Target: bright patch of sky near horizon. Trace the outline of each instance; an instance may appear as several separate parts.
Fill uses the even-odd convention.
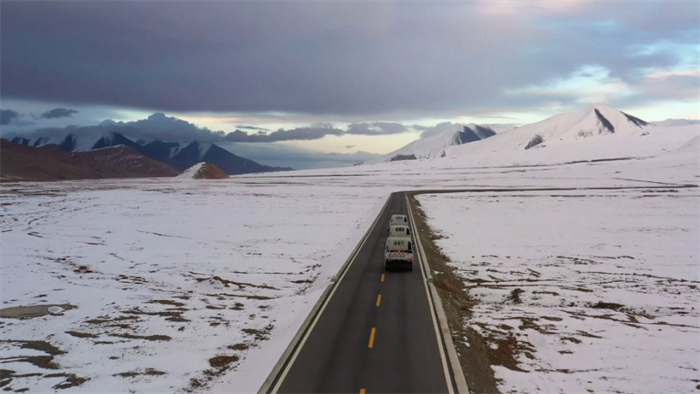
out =
[[[483,124],[532,123],[561,112],[578,110],[602,102],[649,121],[677,118],[700,119],[700,12],[695,1],[643,2],[620,1],[607,3],[602,14],[600,1],[523,1],[507,2],[477,1],[431,5],[411,2],[351,3],[172,3],[150,2],[108,3],[51,3],[39,9],[36,3],[2,3],[2,110],[14,110],[23,115],[2,128],[6,132],[73,125],[93,125],[108,118],[120,121],[141,120],[158,111],[215,131],[233,132],[239,124],[261,127],[271,131],[327,123],[343,129],[350,123],[383,121],[428,127],[446,121]],[[330,135],[314,140],[279,142],[274,144],[320,153],[390,152],[420,137],[418,131],[384,135]],[[68,119],[35,119],[52,108],[68,108],[80,111]],[[259,24],[264,20],[277,20],[275,24]]]

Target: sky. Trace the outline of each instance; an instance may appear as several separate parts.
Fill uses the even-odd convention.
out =
[[[35,134],[75,126],[95,126],[107,119],[142,126],[146,137],[169,140],[193,138],[211,139],[233,152],[265,164],[308,168],[351,164],[375,154],[386,154],[420,137],[425,128],[445,121],[487,124],[525,124],[601,102],[648,120],[700,117],[700,11],[696,1],[571,1],[303,1],[205,1],[148,1],[0,2],[0,101],[2,134]]]

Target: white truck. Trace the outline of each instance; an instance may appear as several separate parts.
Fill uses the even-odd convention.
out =
[[[389,230],[389,236],[392,237],[407,237],[411,235],[410,229],[408,225],[400,224],[398,225],[390,225]]]
[[[389,224],[390,226],[397,225],[401,225],[408,226],[408,218],[406,215],[402,215],[394,214],[395,215],[391,215]]]
[[[389,228],[387,231],[387,233],[391,234],[392,227],[401,226],[408,228],[408,219],[406,215],[400,215],[394,214],[396,215],[391,215],[389,223]]]
[[[406,269],[412,272],[413,268],[413,261],[412,240],[410,236],[391,236],[387,238],[385,246],[385,253],[384,257],[385,261],[385,270],[388,271],[394,269]]]
[[[408,223],[408,219],[406,215],[391,215],[388,232],[389,234],[385,246],[385,270],[389,271],[395,268],[406,269],[412,272],[413,266],[413,242],[410,229]]]

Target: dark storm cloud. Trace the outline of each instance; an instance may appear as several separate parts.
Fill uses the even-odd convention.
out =
[[[367,135],[385,135],[402,133],[409,130],[407,127],[400,123],[382,122],[365,122],[361,123],[354,123],[349,125],[347,132],[348,134]]]
[[[601,14],[600,2],[566,2],[571,11],[553,2],[369,2],[274,2],[3,2],[0,16],[2,97],[67,103],[98,104],[169,111],[259,112],[274,111],[321,115],[338,114],[347,116],[393,114],[423,116],[496,107],[505,109],[537,106],[551,99],[543,95],[503,96],[505,89],[542,84],[554,77],[567,75],[587,63],[610,69],[610,75],[631,83],[639,80],[637,71],[652,67],[672,67],[679,62],[677,54],[648,51],[635,55],[633,50],[661,42],[697,43],[698,8],[695,2],[611,2]]]
[[[78,113],[78,111],[73,109],[59,108],[55,108],[46,112],[45,112],[39,116],[39,118],[46,119],[55,119],[68,117],[72,117],[72,115]]]
[[[19,117],[19,113],[15,111],[2,109],[1,111],[0,109],[0,125],[7,125],[11,123],[11,122]]]

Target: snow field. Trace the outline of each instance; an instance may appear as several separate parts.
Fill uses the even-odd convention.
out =
[[[622,392],[626,393],[691,392],[697,387],[700,327],[698,249],[700,215],[698,211],[700,195],[696,189],[643,189],[633,190],[497,193],[426,194],[418,197],[429,218],[429,223],[443,238],[436,241],[464,281],[470,296],[479,301],[465,325],[476,330],[496,348],[498,340],[515,337],[518,343],[515,355],[520,371],[500,366],[493,367],[501,392]]]
[[[225,391],[256,391],[321,293],[384,203],[385,193],[296,183],[283,185],[247,185],[224,181],[186,183],[170,180],[136,181],[114,181],[23,184],[18,189],[2,188],[2,307],[50,303],[76,306],[60,315],[50,315],[28,319],[0,319],[1,349],[4,369],[32,376],[14,377],[6,388],[48,392],[74,375],[87,381],[71,388],[76,391],[210,391],[213,387]],[[50,356],[45,351],[26,348],[28,341],[47,343],[66,353],[52,355],[53,367],[47,369],[30,356]]]

